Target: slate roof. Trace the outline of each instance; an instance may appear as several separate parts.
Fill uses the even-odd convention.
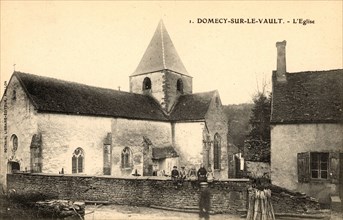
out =
[[[156,147],[152,148],[152,155],[153,159],[157,159],[155,160],[162,159],[176,157],[178,157],[179,156],[175,150],[174,147],[170,146],[166,146],[168,147]]]
[[[40,112],[48,112],[70,114],[90,115],[101,116],[117,117],[137,119],[144,119],[164,121],[168,119],[155,101],[151,97],[137,94],[96,87],[41,76],[19,72],[14,72],[14,74],[19,80],[24,89],[33,103],[34,107]]]
[[[135,71],[131,76],[139,75],[141,74],[159,71],[168,69],[181,74],[188,75],[188,73],[181,60],[165,27],[162,20],[161,20],[158,25],[149,45],[146,50],[138,66]]]
[[[286,73],[286,82],[277,82],[275,72],[273,74],[273,93],[272,110],[271,123],[332,123],[343,122],[343,69],[339,69],[335,70],[291,73]]]
[[[185,120],[197,120],[204,119],[206,114],[208,110],[212,99],[216,91],[212,91],[208,92],[191,94],[184,95],[179,97],[179,99],[177,103],[174,107],[170,115],[170,120],[174,121]]]
[[[17,77],[27,95],[38,112],[43,112],[67,114],[108,117],[149,120],[164,121],[197,120],[204,119],[209,107],[212,97],[216,91],[184,95],[180,96],[178,101],[173,110],[169,116],[164,113],[157,102],[150,96],[109,89],[90,86],[82,84],[41,76],[15,71],[13,75]]]

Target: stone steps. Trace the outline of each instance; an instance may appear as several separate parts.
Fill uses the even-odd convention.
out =
[[[339,196],[338,195],[336,196],[331,196],[331,210],[337,212],[343,212],[343,204]]]

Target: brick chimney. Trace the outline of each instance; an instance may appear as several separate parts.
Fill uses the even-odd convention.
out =
[[[276,77],[278,81],[285,81],[286,79],[285,72],[286,74],[286,54],[285,50],[286,45],[286,41],[285,40],[281,42],[276,42],[277,52],[277,64]]]

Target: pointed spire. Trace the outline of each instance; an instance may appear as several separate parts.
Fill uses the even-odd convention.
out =
[[[168,69],[185,75],[189,75],[182,62],[179,56],[166,29],[162,20],[161,19],[157,27],[152,39],[143,56],[138,66],[135,71],[131,76],[152,72]]]

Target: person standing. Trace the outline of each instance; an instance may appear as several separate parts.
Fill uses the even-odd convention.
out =
[[[212,184],[214,180],[214,175],[212,171],[211,166],[209,166],[208,169],[207,176],[206,174],[207,180],[207,181],[212,188],[213,186]]]
[[[189,171],[188,175],[188,179],[190,180],[193,190],[196,186],[197,176],[196,170],[194,166],[194,164]]]
[[[179,173],[180,177],[180,185],[183,185],[183,183],[186,178],[186,176],[187,174],[184,166],[181,166],[181,169]]]
[[[177,170],[177,166],[173,166],[173,169],[171,173],[171,178],[173,182],[173,184],[177,189],[177,186],[179,178],[179,171]]]
[[[202,163],[197,173],[199,185],[201,182],[206,182],[207,180],[207,176],[206,178],[207,173],[206,169],[205,169],[203,164]]]
[[[209,220],[209,213],[211,205],[211,203],[210,199],[211,195],[209,190],[208,187],[208,183],[206,182],[201,182],[200,185],[200,190],[199,209],[199,219],[202,219]]]

